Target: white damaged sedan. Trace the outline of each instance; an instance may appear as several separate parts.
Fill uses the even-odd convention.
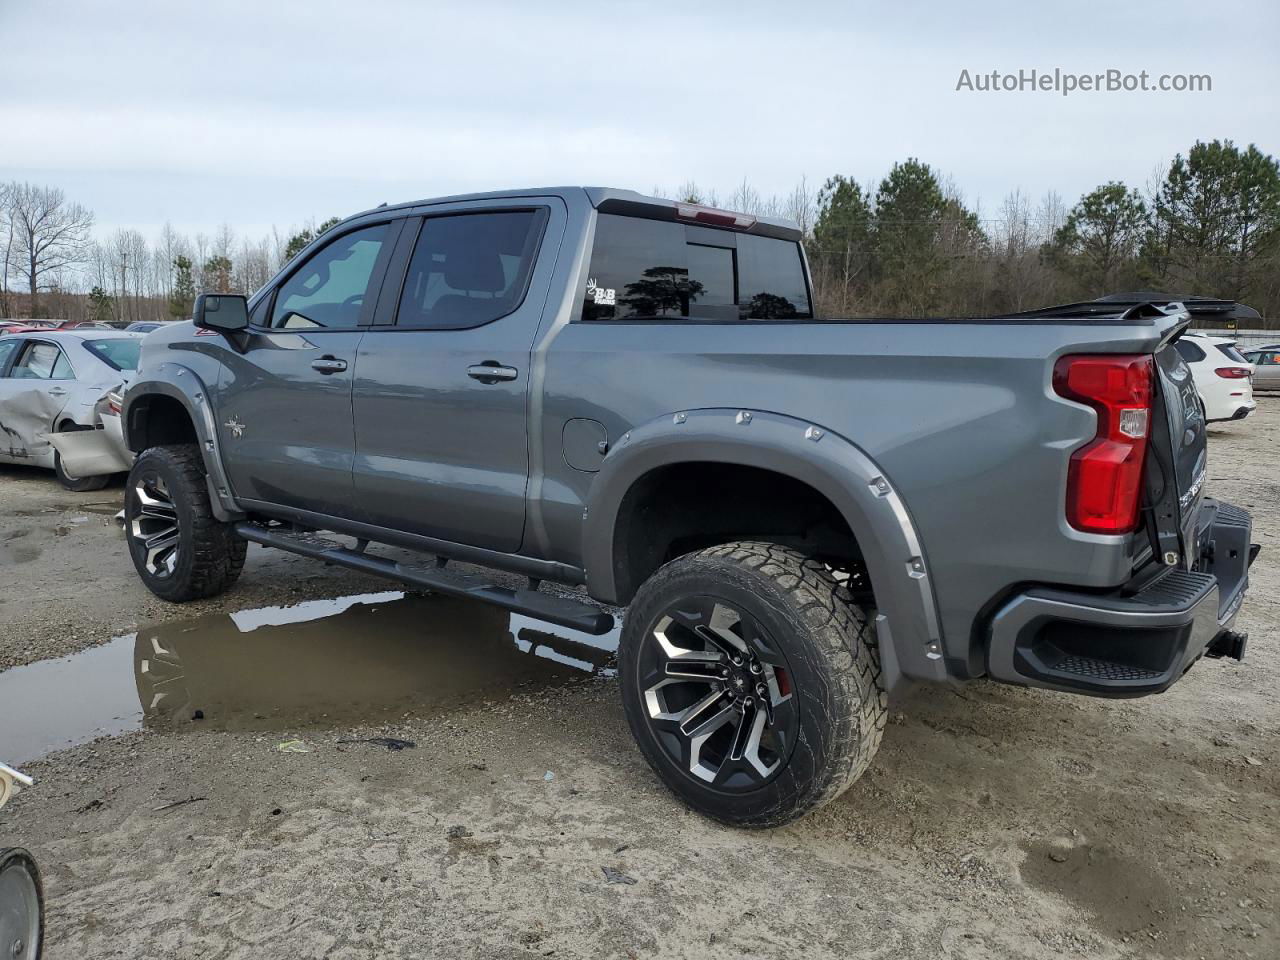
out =
[[[96,490],[106,485],[112,474],[128,471],[133,459],[123,442],[118,403],[123,386],[136,370],[143,335],[118,330],[83,329],[31,332],[0,337],[0,462],[34,465],[54,470],[61,484],[72,491]]]

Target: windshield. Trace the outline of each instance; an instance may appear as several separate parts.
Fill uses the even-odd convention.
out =
[[[141,340],[133,338],[86,340],[84,346],[104,362],[117,371],[134,371],[138,368]]]

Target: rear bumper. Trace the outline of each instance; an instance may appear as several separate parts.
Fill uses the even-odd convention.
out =
[[[1004,682],[1110,697],[1132,697],[1161,692],[1178,680],[1201,656],[1243,656],[1244,638],[1231,630],[1247,589],[1249,568],[1258,550],[1251,542],[1251,516],[1235,506],[1205,498],[1197,525],[1201,556],[1194,570],[1170,568],[1137,589],[1098,594],[1047,587],[1028,589],[1003,605],[992,618],[987,660],[988,675]]]
[[[102,415],[102,430],[86,429],[45,435],[45,439],[58,451],[64,468],[71,476],[80,478],[127,472],[132,467],[133,455],[124,444],[119,416]]]
[[[1208,423],[1236,421],[1246,418],[1256,410],[1257,404],[1256,400],[1250,400],[1242,402],[1238,402],[1231,415],[1207,420]]]

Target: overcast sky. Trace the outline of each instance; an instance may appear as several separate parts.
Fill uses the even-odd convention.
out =
[[[803,175],[816,185],[833,173],[878,180],[895,160],[915,155],[953,177],[971,203],[990,215],[1008,190],[1058,190],[1068,200],[1110,178],[1138,185],[1196,139],[1228,138],[1280,154],[1280,4],[1274,0],[1018,3],[693,2],[614,3],[367,0],[211,0],[198,4],[133,0],[0,0],[0,177],[57,185],[96,212],[100,233],[131,225],[152,234],[167,219],[181,230],[212,232],[221,221],[250,234],[396,201],[475,190],[569,183],[673,189],[689,178],[726,194],[745,177],[763,194],[787,192]],[[959,74],[1032,69],[1090,73],[1107,69],[1212,75],[1210,93],[957,93]]]

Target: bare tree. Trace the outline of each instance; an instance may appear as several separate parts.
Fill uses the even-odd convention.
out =
[[[799,183],[788,196],[785,203],[784,213],[785,217],[797,223],[803,235],[808,237],[813,229],[817,214],[817,195],[807,182],[807,177],[802,176]]]
[[[0,318],[7,318],[12,316],[8,287],[11,260],[14,243],[14,234],[11,217],[11,204],[14,184],[0,182]]]
[[[689,179],[678,187],[675,199],[685,202],[690,203],[700,204],[704,203],[704,194],[693,179]]]
[[[1016,190],[1006,196],[991,229],[995,277],[1001,308],[1013,311],[1029,309],[1044,289],[1045,277],[1039,253],[1043,233],[1032,215],[1029,198],[1020,190]]]
[[[25,278],[30,292],[30,312],[33,317],[39,316],[38,295],[40,290],[49,288],[45,277],[51,278],[66,269],[84,262],[87,255],[94,218],[91,211],[77,203],[68,202],[62,190],[25,183],[10,185],[9,217],[14,234],[13,255],[17,275]]]

